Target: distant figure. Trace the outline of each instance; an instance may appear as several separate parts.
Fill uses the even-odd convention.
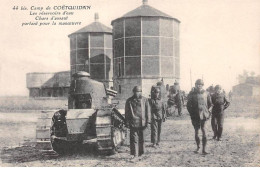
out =
[[[197,146],[195,153],[199,153],[198,152],[200,148],[200,139],[198,135],[199,131],[200,128],[202,132],[202,144],[203,148],[202,150],[202,154],[207,154],[206,149],[207,140],[206,136],[205,125],[206,121],[209,119],[210,115],[209,109],[210,109],[212,104],[210,94],[203,89],[204,84],[203,80],[199,79],[198,79],[195,84],[195,88],[190,92],[188,96],[187,109],[190,115],[193,127],[194,127],[195,133],[195,139]]]
[[[167,103],[167,117],[169,117],[175,115],[177,105],[176,104],[176,100],[175,102],[176,98],[176,94],[174,94],[170,92],[169,93]]]
[[[179,90],[176,96],[177,106],[178,111],[178,115],[181,116],[182,114],[182,110],[184,102],[184,98],[183,93]]]
[[[127,99],[125,106],[125,110],[126,126],[129,127],[130,131],[130,150],[132,156],[133,154],[133,159],[144,154],[144,131],[150,123],[150,108],[148,99],[142,96],[142,90],[140,86],[135,86],[133,89],[133,96]]]
[[[154,88],[153,92],[152,90],[153,95],[151,95],[152,97],[150,101],[151,111],[151,137],[152,147],[157,147],[158,145],[159,147],[162,122],[165,122],[166,116],[166,105],[162,99],[160,97],[160,89],[158,88]]]
[[[176,81],[175,80],[173,87],[172,85],[169,89],[168,101],[167,102],[168,106],[168,110],[169,116],[174,115],[175,115],[177,110],[178,110],[178,116],[181,116],[182,114],[182,109],[184,102],[184,97],[182,91],[180,90],[180,86],[178,82]]]
[[[182,114],[182,109],[184,101],[184,99],[181,89],[180,91],[180,86],[178,82],[176,81],[175,80],[174,86],[176,86],[176,93],[175,97],[176,107],[178,111],[178,116],[181,116]]]
[[[221,139],[223,129],[224,117],[224,111],[230,104],[230,103],[227,99],[224,93],[225,92],[221,92],[222,89],[220,85],[216,85],[215,88],[215,92],[212,97],[213,108],[212,111],[212,117],[211,121],[212,127],[214,134],[213,139],[216,139],[216,137],[219,142]]]
[[[232,101],[232,92],[230,90],[229,95],[229,100]]]
[[[207,88],[207,90],[211,96],[213,95],[215,91],[214,90],[214,85],[212,84],[211,86]]]

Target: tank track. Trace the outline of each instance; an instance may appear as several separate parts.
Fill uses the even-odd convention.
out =
[[[46,111],[48,112],[42,111],[40,116],[37,121],[36,130],[36,144],[35,148],[39,150],[42,154],[43,156],[48,155],[48,153],[50,153],[54,152],[52,149],[50,138],[50,130],[52,119],[52,118],[54,111]]]
[[[104,155],[109,155],[114,154],[118,147],[123,143],[125,139],[126,129],[124,125],[125,123],[124,117],[120,114],[118,110],[114,108],[108,108],[99,110],[96,113],[95,125],[96,135],[96,148],[99,154]],[[52,122],[51,114],[48,115],[50,116],[46,116],[39,118],[38,123],[36,136],[37,135],[37,139],[36,148],[40,150],[44,156],[48,156],[53,157],[57,156],[59,154],[63,154],[64,148],[69,151],[74,145],[70,147],[70,143],[64,140],[54,139],[56,140],[51,140],[50,137],[51,132],[50,130],[53,123]]]
[[[116,151],[118,146],[119,146],[123,143],[125,139],[124,118],[116,109],[109,109],[107,110],[103,110],[100,115],[100,113],[97,114],[96,121],[96,126],[97,146],[97,150],[99,154],[106,155],[114,154]]]

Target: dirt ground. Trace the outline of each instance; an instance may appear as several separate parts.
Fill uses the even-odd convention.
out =
[[[194,137],[194,131],[188,114],[185,109],[183,117],[170,117],[163,125],[160,148],[156,148],[149,147],[150,143],[150,136],[147,131],[145,146],[146,146],[146,152],[139,160],[133,161],[130,157],[129,152],[129,146],[122,146],[115,155],[107,156],[101,156],[97,154],[89,149],[85,149],[80,152],[62,156],[54,157],[48,157],[44,156],[37,150],[33,146],[33,138],[36,134],[34,129],[36,122],[37,114],[34,115],[20,116],[18,120],[10,118],[0,122],[0,137],[1,157],[0,166],[10,167],[8,166],[36,167],[70,166],[105,167],[177,167],[195,167],[199,166],[208,167],[219,167],[223,166],[228,167],[260,166],[260,142],[259,138],[260,132],[260,120],[259,116],[239,116],[230,116],[233,111],[232,107],[226,111],[226,117],[224,125],[223,140],[219,142],[211,139],[213,135],[209,120],[206,125],[208,142],[207,149],[209,154],[205,156],[200,153],[198,154],[193,152],[196,148]],[[30,139],[29,145],[20,145],[24,139]],[[0,114],[0,118],[7,116],[3,114]],[[259,114],[258,107],[255,111]],[[13,114],[11,117],[15,117]]]

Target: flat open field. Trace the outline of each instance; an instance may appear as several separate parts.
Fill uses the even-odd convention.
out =
[[[42,156],[33,146],[33,142],[26,146],[21,144],[26,140],[34,141],[36,121],[40,113],[0,113],[0,140],[1,156],[0,166],[66,166],[111,167],[128,167],[143,166],[152,167],[165,166],[163,167],[179,166],[183,167],[188,166],[232,166],[236,167],[241,166],[260,166],[260,141],[259,137],[260,133],[259,101],[244,98],[234,99],[229,109],[225,111],[226,116],[224,125],[223,140],[219,142],[211,139],[213,135],[209,120],[206,127],[207,131],[208,143],[207,147],[209,154],[205,156],[200,153],[195,155],[194,151],[196,147],[194,139],[194,131],[189,116],[185,108],[183,117],[170,117],[163,125],[161,147],[156,149],[149,147],[150,143],[150,137],[148,132],[146,138],[146,153],[137,161],[132,161],[129,154],[129,146],[122,146],[115,155],[109,156],[100,156],[90,150],[84,150],[80,152],[69,155],[60,156],[53,158]]]
[[[36,99],[23,96],[12,96],[8,97],[0,97],[0,112],[20,112],[36,110],[48,110],[63,109],[67,109],[67,98],[36,98]]]

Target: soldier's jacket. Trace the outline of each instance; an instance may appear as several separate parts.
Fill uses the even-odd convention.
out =
[[[190,114],[191,118],[192,119],[196,119],[205,120],[210,117],[210,114],[209,109],[212,105],[211,97],[210,97],[209,93],[204,90],[203,89],[200,93],[196,88],[195,90],[191,91],[188,96],[187,109]]]
[[[166,104],[160,99],[150,99],[149,102],[150,100],[151,112],[151,120],[162,120],[166,118]]]
[[[184,102],[184,98],[181,92],[179,91],[176,96],[176,101],[178,106],[181,106]]]
[[[167,96],[169,97],[167,103],[170,107],[171,106],[176,105],[177,101],[176,103],[176,94],[171,94]]]
[[[181,106],[184,102],[184,97],[181,92],[179,92],[175,94],[171,94],[168,96],[169,98],[167,102],[169,106],[174,106],[172,105]]]
[[[146,127],[149,122],[150,124],[151,116],[149,102],[147,98],[143,97],[140,99],[138,99],[133,96],[129,98],[128,98],[125,105],[125,110],[126,126],[131,128],[135,128]]]
[[[223,112],[230,104],[230,103],[225,94],[223,93],[219,93],[215,92],[212,96],[212,100],[213,108],[212,110],[213,114],[220,112]]]

